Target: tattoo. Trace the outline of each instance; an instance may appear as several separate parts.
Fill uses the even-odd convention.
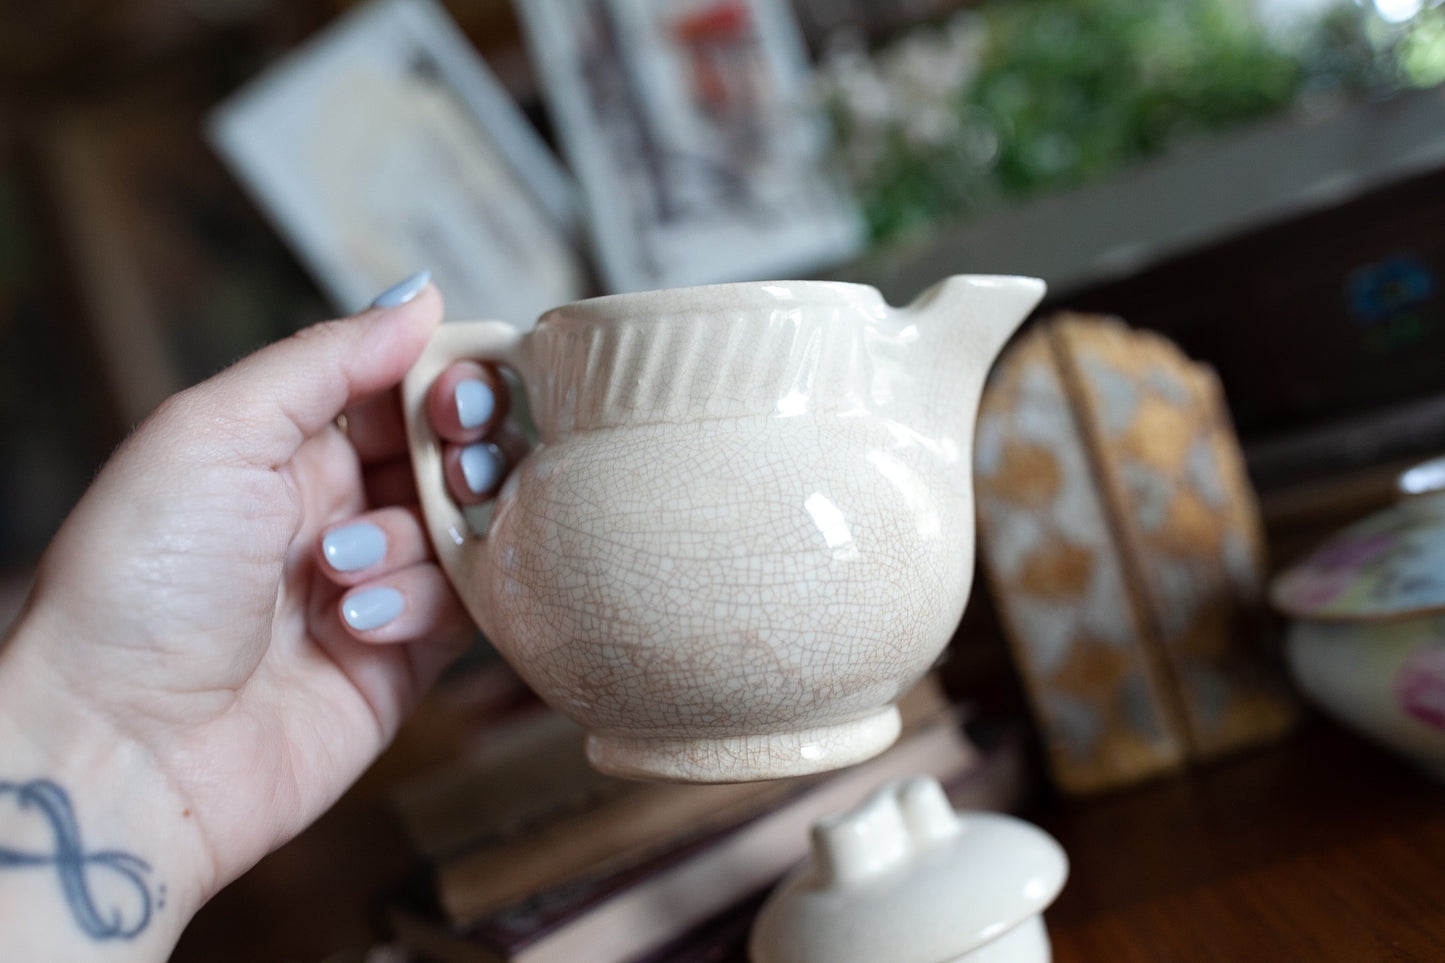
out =
[[[163,897],[163,889],[153,897],[147,878],[151,867],[137,856],[117,851],[85,853],[68,795],[62,788],[47,779],[22,783],[0,782],[0,799],[13,795],[20,809],[35,808],[49,823],[55,845],[51,852],[29,852],[7,848],[0,839],[0,871],[51,866],[56,870],[67,905],[80,928],[95,940],[132,939],[145,929]],[[91,886],[99,883],[105,896],[98,900]]]

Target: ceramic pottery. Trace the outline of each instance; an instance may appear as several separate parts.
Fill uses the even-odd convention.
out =
[[[1165,337],[1101,315],[1060,314],[1033,326],[1001,359],[982,399],[974,458],[982,558],[994,601],[1042,732],[1054,781],[1069,793],[1087,793],[1130,784],[1274,739],[1291,725],[1297,710],[1282,676],[1254,652],[1263,613],[1264,537],[1257,507],[1217,376]]]
[[[879,753],[897,737],[896,700],[929,668],[952,634],[968,597],[974,542],[970,457],[977,400],[994,354],[1043,294],[1043,282],[1014,276],[959,276],[937,284],[906,309],[889,307],[872,287],[828,282],[746,283],[603,297],[553,309],[527,334],[496,322],[443,324],[404,384],[406,414],[423,511],[442,566],[488,639],[544,699],[588,729],[591,762],[614,775],[694,781],[740,781],[797,775],[845,766]],[[465,357],[509,366],[524,383],[542,443],[507,477],[485,533],[474,534],[444,491],[441,450],[423,412],[426,389],[447,365]]]
[[[1271,586],[1271,603],[1293,619],[1286,642],[1286,658],[1300,688],[1331,714],[1409,758],[1438,779],[1445,780],[1445,494],[1435,493],[1406,499],[1341,531],[1306,559],[1280,575]]]
[[[936,779],[920,777],[883,786],[853,811],[821,821],[813,830],[813,855],[781,882],[760,910],[750,937],[749,956],[756,963],[1048,963],[1052,952],[1041,914],[1065,883],[1069,864],[1061,846],[1043,831],[1011,816],[982,812],[955,812]]]

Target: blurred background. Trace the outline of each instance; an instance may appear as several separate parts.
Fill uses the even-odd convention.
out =
[[[1120,0],[779,0],[777,4],[675,3],[697,28],[726,32],[729,9],[767,7],[759,32],[783,21],[804,50],[802,94],[828,131],[822,161],[842,186],[866,233],[804,266],[807,272],[878,283],[897,301],[949,271],[996,270],[1044,275],[1057,301],[1124,314],[1132,323],[1160,327],[1221,372],[1245,441],[1267,440],[1256,461],[1265,481],[1293,481],[1319,469],[1311,429],[1390,408],[1394,434],[1366,431],[1352,460],[1369,463],[1433,444],[1435,432],[1397,410],[1439,389],[1431,351],[1440,337],[1431,198],[1434,134],[1444,116],[1433,86],[1445,77],[1445,10],[1427,0],[1171,0],[1143,5]],[[54,0],[4,3],[0,43],[0,440],[0,565],[23,572],[109,449],[161,396],[207,375],[258,344],[346,307],[304,259],[278,213],[245,189],[204,138],[207,112],[349,12],[341,0]],[[449,0],[444,7],[545,145],[566,145],[523,28],[507,0]],[[566,234],[580,265],[579,295],[607,288],[585,232]],[[805,273],[780,252],[777,271],[753,264],[733,275]],[[629,80],[646,94],[648,74],[633,70]],[[1322,447],[1339,456],[1336,435]]]
[[[1164,333],[1219,373],[1279,561],[1383,497],[1400,466],[1445,447],[1445,303],[1445,7],[1437,0],[688,0],[441,0],[450,33],[405,59],[422,92],[359,91],[340,109],[308,87],[346,27],[389,6],[328,0],[0,0],[0,553],[0,626],[16,609],[37,555],[109,451],[158,401],[271,339],[360,305],[352,290],[376,290],[422,266],[452,274],[453,305],[492,271],[514,279],[524,305],[657,284],[804,275],[873,283],[898,304],[949,272],[1007,272],[1044,276],[1051,308],[1104,312]],[[416,242],[378,250],[380,185],[409,176],[413,203],[441,219],[394,222]],[[223,901],[200,921],[190,959],[254,927]],[[384,115],[436,138],[431,155],[388,153]],[[328,148],[287,164],[289,122]],[[468,234],[440,235],[460,199],[476,199]],[[548,251],[525,277],[503,267],[518,250]],[[271,127],[258,103],[283,113],[312,99],[322,107]],[[767,212],[789,202],[805,226],[789,235]],[[267,886],[313,882],[293,862],[273,871]],[[216,119],[227,112],[257,122],[228,141]],[[452,257],[464,244],[493,245],[498,260]],[[507,103],[500,109],[466,60],[474,57]],[[387,858],[355,852],[359,877]],[[350,141],[348,123],[372,130],[373,141]],[[681,69],[692,100],[675,97]],[[456,116],[477,127],[456,139]]]

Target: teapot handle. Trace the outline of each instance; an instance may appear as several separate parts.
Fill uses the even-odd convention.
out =
[[[443,323],[433,334],[422,355],[407,374],[402,385],[403,415],[420,504],[428,532],[442,569],[463,599],[470,599],[470,553],[464,549],[472,534],[466,517],[448,494],[444,472],[442,443],[433,430],[427,412],[426,398],[431,385],[447,367],[460,360],[474,360],[504,365],[527,377],[523,348],[528,336],[500,320]]]

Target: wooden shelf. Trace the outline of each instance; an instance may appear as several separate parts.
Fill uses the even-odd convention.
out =
[[[1049,281],[1051,298],[1135,275],[1154,264],[1276,224],[1335,207],[1388,186],[1445,168],[1445,87],[1403,93],[1384,101],[1351,102],[1324,116],[1283,115],[1125,169],[1100,182],[990,213],[914,244],[899,246],[830,272],[830,276],[874,284],[890,299],[901,304],[942,276],[958,272],[1031,274]]]

